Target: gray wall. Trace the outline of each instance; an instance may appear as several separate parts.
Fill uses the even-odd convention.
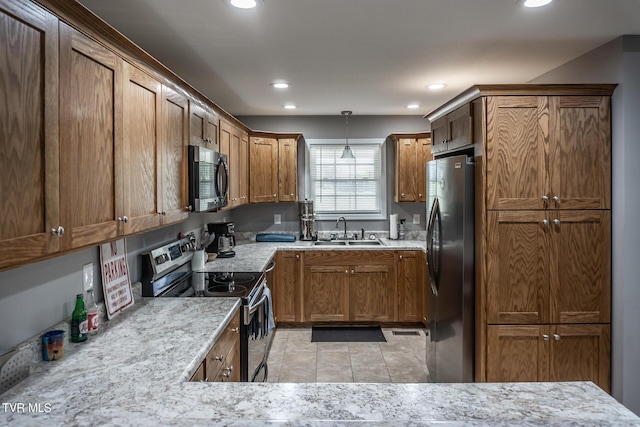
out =
[[[54,258],[5,271],[0,273],[0,354],[23,341],[70,317],[75,304],[75,295],[83,291],[82,274],[83,264],[94,263],[94,287],[98,301],[102,300],[102,287],[99,248],[95,246]],[[177,238],[178,233],[201,229],[201,225],[209,221],[222,220],[223,215],[230,219],[230,213],[216,214],[191,214],[190,218],[184,222],[142,234],[126,238],[128,261],[132,282],[140,280],[141,260],[139,253]]]
[[[406,231],[425,230],[425,206],[421,203],[406,203],[398,204],[393,201],[393,178],[395,171],[393,142],[387,137],[393,133],[412,133],[430,131],[430,123],[420,116],[353,116],[349,117],[349,140],[365,138],[387,138],[385,142],[387,185],[387,214],[398,213],[400,218],[406,219]],[[238,118],[252,129],[275,132],[301,132],[306,139],[345,139],[346,133],[345,117],[337,116],[243,116]],[[298,209],[297,203],[262,204],[258,210],[255,205],[240,207],[233,212],[237,231],[299,232]],[[389,219],[384,220],[348,220],[348,231],[359,231],[362,227],[367,231],[389,231]],[[305,163],[305,144],[302,139],[298,145],[298,166],[299,171],[298,182],[298,200],[305,199],[304,188],[308,167]],[[316,221],[315,226],[316,231],[332,231],[335,227],[335,220]],[[274,225],[274,214],[282,214],[282,224]],[[412,224],[413,214],[420,214],[420,225]]]
[[[612,102],[612,138],[613,142],[612,161],[612,259],[612,390],[614,397],[634,412],[640,415],[640,370],[637,365],[640,355],[640,333],[638,329],[640,322],[640,265],[637,254],[640,250],[640,227],[636,224],[640,214],[640,192],[636,189],[640,178],[638,164],[640,157],[640,62],[640,36],[623,36],[535,79],[531,83],[618,83]]]

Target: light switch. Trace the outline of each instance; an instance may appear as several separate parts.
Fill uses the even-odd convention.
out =
[[[274,224],[281,224],[281,214],[274,214]]]
[[[420,224],[420,214],[413,214],[413,224]]]
[[[93,287],[94,281],[93,283],[94,275],[94,268],[93,263],[89,263],[84,265],[83,266],[83,287],[84,291],[89,291],[87,290],[93,289]]]

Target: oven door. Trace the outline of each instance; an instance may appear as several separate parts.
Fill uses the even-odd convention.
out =
[[[243,340],[246,345],[246,351],[241,351],[241,357],[245,360],[246,371],[241,374],[241,380],[251,382],[266,382],[268,377],[268,371],[267,358],[269,345],[274,332],[269,329],[268,319],[271,308],[270,293],[265,279],[251,296],[249,303],[244,308],[243,331],[245,336]]]

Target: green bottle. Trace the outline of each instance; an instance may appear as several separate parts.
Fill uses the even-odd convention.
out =
[[[76,295],[76,303],[75,308],[72,314],[71,327],[71,342],[83,342],[87,340],[88,324],[88,314],[84,302],[84,297],[82,293]]]

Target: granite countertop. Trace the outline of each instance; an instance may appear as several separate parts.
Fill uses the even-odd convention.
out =
[[[235,248],[236,256],[231,258],[218,258],[205,264],[205,271],[248,272],[264,271],[269,261],[275,254],[279,250],[325,251],[346,250],[419,250],[426,251],[426,242],[423,240],[393,240],[385,238],[381,238],[382,245],[378,246],[314,246],[312,241],[278,242],[269,242],[239,241]]]
[[[0,416],[0,425],[22,426],[43,425],[108,425],[132,426],[255,425],[273,424],[317,426],[357,424],[380,425],[468,425],[565,426],[569,425],[616,426],[640,426],[640,419],[592,383],[408,384],[347,384],[191,383],[187,381],[224,328],[238,305],[236,298],[160,298],[139,300],[135,306],[111,322],[107,329],[83,344],[69,344],[62,359],[54,362],[39,362],[31,376],[0,396],[4,406]],[[22,410],[16,409],[20,403],[25,405]]]

